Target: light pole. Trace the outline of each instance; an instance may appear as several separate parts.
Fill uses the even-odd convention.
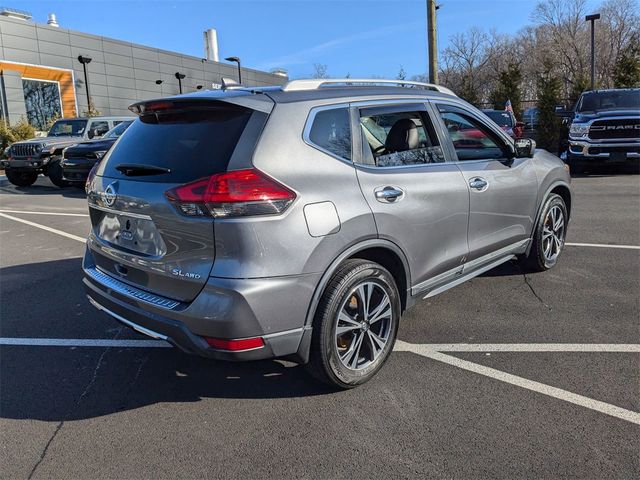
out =
[[[585,17],[585,21],[589,21],[591,24],[591,90],[595,90],[595,78],[596,74],[595,61],[595,20],[601,19],[601,15],[599,13],[597,14],[588,15]]]
[[[429,83],[438,84],[438,75],[437,44],[437,30],[436,11],[441,7],[437,5],[435,0],[427,0],[427,12],[428,46],[429,68]]]
[[[85,80],[85,86],[88,104],[88,112],[92,112],[92,102],[90,94],[90,89],[87,70],[87,66],[92,60],[92,58],[87,56],[79,55],[77,58],[79,62],[83,65],[83,68]]]
[[[238,57],[232,56],[234,57],[229,57],[225,58],[225,60],[231,62],[235,62],[237,63],[238,73],[238,83],[242,85],[241,70],[241,61],[239,57]]]
[[[175,76],[178,80],[179,84],[179,93],[181,94],[183,93],[182,86],[182,79],[184,79],[186,75],[179,72],[177,72],[176,71]]]

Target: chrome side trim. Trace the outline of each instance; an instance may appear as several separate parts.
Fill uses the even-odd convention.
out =
[[[517,254],[527,247],[527,246],[532,239],[528,238],[507,246],[447,271],[437,276],[424,281],[417,285],[411,287],[411,293],[414,297],[432,288],[437,287],[433,292],[429,292],[428,297],[432,296],[445,290],[461,283],[500,264],[513,258]],[[437,286],[451,279],[451,282],[439,287]],[[482,266],[488,264],[487,268]]]
[[[502,256],[514,253],[520,253],[519,251],[526,248],[531,239],[529,238],[523,240],[507,246],[476,259],[469,262],[465,263],[464,268],[465,273],[470,270],[474,270],[475,268],[480,267],[484,264]]]
[[[106,308],[97,302],[89,296],[87,297],[92,305],[99,310],[104,312],[111,316],[120,322],[128,326],[138,332],[145,335],[155,339],[161,340],[168,341],[168,337],[164,335],[136,324],[128,320]]]
[[[148,215],[119,210],[113,209],[106,207],[100,206],[96,204],[89,204],[89,208],[91,208],[105,212],[117,215],[129,216],[129,217],[147,220],[152,220],[152,218]]]
[[[157,295],[149,293],[126,284],[102,272],[95,267],[84,269],[87,275],[100,284],[125,296],[140,300],[155,306],[169,310],[173,309],[180,304],[180,302]]]
[[[516,257],[514,254],[512,254],[505,257],[499,259],[481,268],[473,270],[469,273],[458,278],[454,281],[436,288],[423,297],[425,299],[436,295],[441,293],[477,276],[502,264]]]

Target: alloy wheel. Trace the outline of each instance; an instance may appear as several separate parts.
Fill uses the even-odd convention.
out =
[[[546,262],[554,262],[558,257],[564,245],[565,231],[565,223],[564,214],[562,210],[558,205],[554,205],[547,213],[543,224],[542,243],[543,254],[545,258]]]
[[[367,367],[377,360],[389,342],[395,321],[396,321],[388,292],[379,284],[368,280],[354,287],[344,301],[336,318],[335,337],[335,344],[340,361],[346,367],[353,370],[361,370]]]

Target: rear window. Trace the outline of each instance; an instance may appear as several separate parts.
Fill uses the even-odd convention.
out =
[[[226,170],[231,156],[242,133],[251,115],[252,110],[224,103],[208,102],[208,105],[184,106],[140,115],[139,119],[132,123],[97,171],[98,175],[115,178],[129,179],[141,182],[185,183]],[[141,164],[170,169],[169,173],[128,177],[116,169],[120,164]]]

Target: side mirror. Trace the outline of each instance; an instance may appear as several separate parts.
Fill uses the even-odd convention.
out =
[[[530,158],[534,156],[536,145],[535,141],[531,139],[525,138],[520,139],[516,139],[514,142],[515,150],[515,156],[520,158],[523,157],[528,157]]]

